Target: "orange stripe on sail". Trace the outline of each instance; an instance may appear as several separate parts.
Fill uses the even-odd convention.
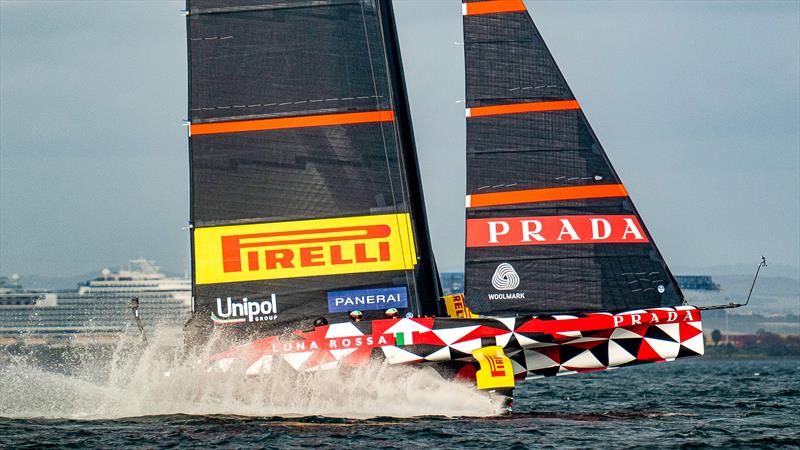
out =
[[[577,100],[567,100],[565,101],[553,101],[509,104],[503,105],[467,108],[466,113],[466,117],[476,117],[487,116],[533,112],[549,111],[572,110],[581,109]]]
[[[466,16],[487,14],[505,12],[527,11],[522,0],[494,0],[490,1],[469,3],[464,3],[462,6],[462,14]]]
[[[190,129],[191,135],[198,135],[282,129],[342,125],[391,121],[395,118],[392,110],[379,111],[305,116],[234,121],[195,124],[191,124]]]
[[[628,193],[622,184],[582,186],[511,191],[467,195],[467,206],[469,208],[543,202],[600,198],[627,197]]]

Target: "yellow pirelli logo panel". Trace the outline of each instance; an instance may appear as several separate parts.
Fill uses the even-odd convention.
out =
[[[200,228],[194,229],[195,280],[197,284],[221,283],[302,277],[413,269],[417,260],[409,214],[380,215]]]

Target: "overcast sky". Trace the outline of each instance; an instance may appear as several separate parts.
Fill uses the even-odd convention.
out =
[[[633,2],[567,1],[525,1],[545,39],[670,266],[679,267],[755,262],[762,253],[773,262],[798,266],[800,250],[800,2]],[[169,271],[182,272],[189,268],[188,213],[188,154],[186,129],[180,125],[186,114],[186,57],[183,3],[172,1],[57,2],[0,0],[0,274],[74,275],[121,264],[134,256],[154,259]],[[461,9],[459,0],[395,0],[403,54],[437,260],[442,270],[461,270],[463,259],[464,132]]]

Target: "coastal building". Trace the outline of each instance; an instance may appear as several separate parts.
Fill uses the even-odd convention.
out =
[[[716,291],[720,290],[720,285],[714,282],[711,276],[703,275],[677,275],[675,278],[680,288],[684,290],[709,290]]]
[[[443,295],[448,295],[460,293],[464,292],[464,272],[442,272],[440,275],[440,281]]]
[[[141,318],[146,330],[157,326],[180,328],[191,314],[191,285],[189,279],[169,277],[162,273],[150,261],[139,259],[130,261],[126,269],[115,271],[104,269],[97,278],[80,283],[75,290],[52,291],[41,289],[24,289],[15,277],[0,278],[0,344],[18,341],[29,343],[75,342],[90,336],[94,338],[138,332],[129,304],[132,297],[139,297]]]

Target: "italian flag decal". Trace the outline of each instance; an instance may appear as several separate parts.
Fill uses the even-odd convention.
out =
[[[413,341],[412,332],[407,332],[394,333],[395,339],[395,345],[398,346],[413,345]]]

